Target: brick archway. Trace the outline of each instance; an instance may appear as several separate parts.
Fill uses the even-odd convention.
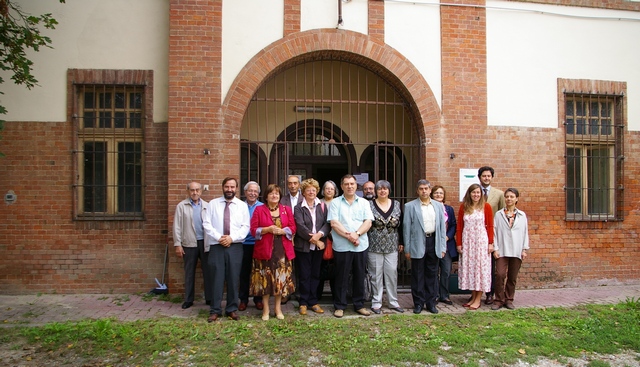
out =
[[[254,56],[245,66],[235,79],[223,104],[224,122],[231,130],[240,131],[243,117],[253,95],[260,88],[261,84],[271,76],[294,65],[313,60],[345,60],[373,71],[387,81],[405,100],[410,102],[410,114],[414,122],[419,125],[420,140],[425,142],[425,128],[436,125],[440,120],[441,112],[434,95],[426,81],[415,67],[399,52],[387,45],[376,41],[365,35],[349,31],[334,29],[321,29],[292,34],[273,43]]]

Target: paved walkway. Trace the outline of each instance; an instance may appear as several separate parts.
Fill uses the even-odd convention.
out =
[[[5,326],[31,326],[42,325],[53,322],[76,321],[85,319],[114,318],[124,321],[130,321],[160,317],[199,318],[205,321],[209,308],[201,300],[192,307],[184,311],[179,303],[158,300],[156,296],[149,300],[141,295],[87,294],[59,295],[54,294],[0,296],[0,325]],[[530,307],[568,307],[586,304],[611,304],[630,299],[640,300],[640,284],[633,285],[595,286],[576,288],[521,290],[516,291],[515,305],[519,308]],[[452,295],[453,306],[438,303],[438,308],[441,313],[453,314],[477,311],[469,311],[462,306],[468,299],[469,295]],[[412,315],[412,302],[410,293],[400,293],[399,298],[400,305],[406,309],[405,315]],[[309,311],[308,317],[331,317],[333,308],[328,297],[324,297],[320,303],[326,312],[321,316]],[[251,304],[247,310],[239,313],[241,318],[248,317],[259,319],[260,312]],[[282,307],[285,315],[297,315],[297,302],[291,301]],[[362,317],[355,313],[351,306],[345,313],[345,317]],[[483,304],[479,311],[491,311],[489,306]],[[383,307],[383,314],[395,314],[395,312]],[[423,310],[423,315],[429,314]]]

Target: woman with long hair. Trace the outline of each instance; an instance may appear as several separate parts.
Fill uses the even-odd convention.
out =
[[[493,214],[490,204],[486,203],[479,184],[472,184],[468,189],[459,210],[457,223],[460,228],[457,234],[457,251],[461,255],[459,273],[459,288],[463,290],[472,290],[471,300],[463,305],[471,310],[476,310],[481,306],[482,293],[491,291],[491,255],[493,251],[494,231]]]

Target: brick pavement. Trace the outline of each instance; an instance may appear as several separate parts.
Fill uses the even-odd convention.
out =
[[[68,295],[50,294],[36,295],[0,295],[0,325],[5,326],[27,325],[31,326],[42,325],[53,322],[76,321],[85,319],[114,318],[124,321],[130,321],[160,317],[172,317],[190,319],[205,318],[208,313],[208,308],[203,301],[196,301],[194,306],[186,310],[181,309],[181,304],[158,300],[156,296],[150,300],[140,295],[110,294],[72,294]],[[625,285],[593,286],[575,288],[517,290],[514,304],[519,308],[530,307],[569,307],[584,304],[610,304],[624,301],[628,298],[640,299],[640,284],[629,284]],[[469,295],[452,295],[453,306],[439,304],[438,308],[441,313],[456,314],[470,312],[461,306],[468,299]],[[405,315],[413,317],[411,295],[407,292],[400,292],[399,297],[400,305],[406,309]],[[325,310],[325,314],[319,315],[309,312],[308,317],[331,317],[333,308],[328,297],[323,297],[320,304]],[[297,302],[291,301],[282,307],[286,316],[297,316]],[[241,318],[250,317],[258,319],[261,312],[251,305],[247,310],[239,313]],[[355,313],[350,305],[345,313],[345,317],[362,317]],[[395,312],[383,307],[383,314],[395,314]],[[490,307],[483,304],[479,311],[490,311]],[[421,315],[431,315],[424,311]]]

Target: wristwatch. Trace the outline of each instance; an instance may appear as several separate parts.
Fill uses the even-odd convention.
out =
[[[361,233],[358,231],[354,232],[359,236],[361,236]]]

